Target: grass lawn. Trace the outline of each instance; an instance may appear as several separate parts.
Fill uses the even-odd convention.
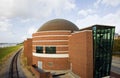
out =
[[[16,46],[7,47],[3,48],[0,48],[0,60],[1,60],[6,56],[11,53],[17,51],[21,46],[22,45],[18,45]]]

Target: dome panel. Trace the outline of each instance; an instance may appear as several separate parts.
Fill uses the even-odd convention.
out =
[[[73,32],[74,31],[78,31],[79,29],[76,25],[69,21],[64,19],[53,19],[55,20],[51,20],[47,22],[40,27],[37,32],[43,31],[47,31],[60,30],[71,30]]]

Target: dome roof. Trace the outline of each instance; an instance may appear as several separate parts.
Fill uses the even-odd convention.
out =
[[[37,32],[43,31],[47,31],[58,30],[71,30],[73,32],[74,31],[78,31],[79,29],[76,25],[69,21],[64,19],[53,19],[55,20],[51,20],[47,22],[40,27]]]

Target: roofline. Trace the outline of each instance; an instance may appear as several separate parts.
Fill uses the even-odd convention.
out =
[[[94,24],[96,25],[92,25],[81,29],[79,29],[79,31],[86,30],[92,30],[92,27],[96,26],[99,27],[97,26],[106,27],[115,28],[115,26],[108,25],[104,25]]]
[[[44,31],[34,32],[36,33],[40,33],[51,32],[71,32],[71,30],[47,30],[49,31]],[[78,31],[79,31],[79,30],[78,29]],[[33,32],[33,34],[34,34],[34,33]]]

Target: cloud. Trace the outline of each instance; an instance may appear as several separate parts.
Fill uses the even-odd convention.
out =
[[[37,31],[37,28],[33,26],[31,26],[28,30],[28,32],[26,32],[30,35],[31,35]]]
[[[81,28],[85,27],[96,24],[108,25],[112,26],[110,25],[115,26],[116,26],[116,32],[119,33],[120,33],[120,26],[119,28],[120,24],[120,11],[115,12],[117,13],[110,13],[104,16],[96,15],[98,14],[89,15],[85,17],[82,19],[77,19],[76,21],[76,25],[80,27],[79,28],[83,27]]]
[[[14,4],[13,5],[13,0],[0,0],[0,17],[4,18],[5,16],[8,17],[12,15],[12,11]]]
[[[99,7],[98,6],[101,2],[101,0],[97,0],[94,4],[95,7]]]
[[[21,37],[21,41],[22,39],[23,41],[27,39],[28,38],[27,35],[25,35]]]
[[[47,17],[53,13],[58,14],[56,13],[62,12],[60,13],[67,11],[69,11],[75,8],[75,5],[74,0],[51,0],[53,1],[49,0],[0,0],[0,19],[5,18],[12,18],[17,17],[26,19],[27,18],[40,18]]]
[[[22,19],[21,22],[22,23],[30,22],[32,19]]]
[[[120,0],[113,0],[115,1],[111,0],[97,0],[94,4],[94,6],[98,7],[99,4],[105,4],[107,6],[111,6],[115,7],[119,5],[120,5]]]
[[[0,35],[0,43],[12,43],[21,42],[20,37],[12,32],[10,31],[6,32],[1,32]]]
[[[87,15],[95,13],[95,11],[91,9],[86,9],[88,10],[80,10],[78,13],[78,15],[87,16]]]
[[[37,30],[38,29],[34,26],[30,26],[32,27],[29,27],[26,33],[27,34],[24,34],[21,38],[22,41],[26,40],[27,38],[31,38],[33,33],[35,33]]]
[[[113,0],[115,1],[111,0],[102,0],[102,3],[108,5],[114,6],[118,6],[120,4],[120,0]]]
[[[7,21],[0,21],[0,32],[5,32],[9,30],[10,30],[10,29],[12,25],[12,24]]]

